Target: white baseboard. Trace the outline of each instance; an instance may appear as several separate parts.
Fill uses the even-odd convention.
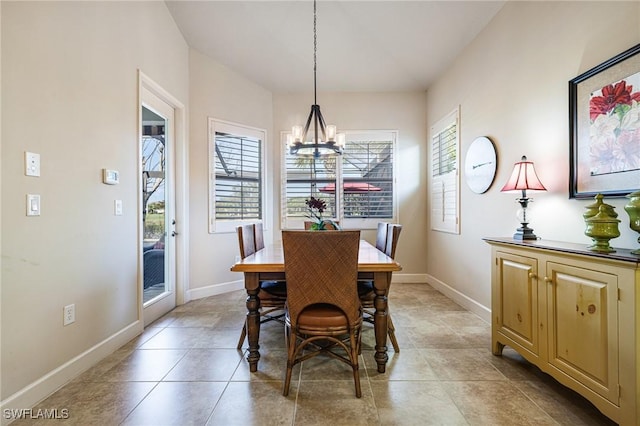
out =
[[[133,339],[143,331],[143,323],[139,320],[131,324],[58,367],[7,398],[0,402],[0,412],[5,414],[5,410],[18,410],[31,408],[95,364]],[[7,425],[14,419],[5,419],[3,414],[1,425]]]
[[[187,290],[187,300],[193,300],[198,299],[210,296],[218,295],[237,290],[244,289],[244,282],[242,279],[240,280],[212,285],[204,287],[200,287],[193,289]]]
[[[393,273],[391,283],[426,283],[428,275],[426,274],[409,274]]]
[[[479,303],[434,277],[427,274],[426,282],[439,291],[454,301],[477,315],[482,319],[490,324],[491,322],[491,309]]]

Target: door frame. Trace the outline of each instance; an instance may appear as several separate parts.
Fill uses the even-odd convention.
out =
[[[188,152],[186,144],[186,110],[184,104],[138,69],[138,124],[137,129],[139,133],[142,125],[142,115],[143,89],[147,90],[173,108],[174,112],[174,167],[173,174],[175,181],[174,197],[176,222],[175,231],[177,235],[175,239],[175,305],[181,305],[187,302],[188,264],[188,237],[189,233],[188,212],[188,166]],[[143,303],[143,254],[142,197],[141,179],[138,179],[137,193],[138,199],[138,278],[137,282],[138,294],[138,319],[148,325],[149,320],[145,321]],[[140,149],[138,149],[137,160],[137,176],[142,176],[142,162]]]

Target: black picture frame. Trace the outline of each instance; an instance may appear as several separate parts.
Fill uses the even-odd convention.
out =
[[[569,198],[591,198],[600,193],[607,197],[621,197],[640,189],[640,122],[632,121],[628,117],[634,117],[640,107],[640,43],[578,76],[569,81],[569,108],[570,156]],[[619,127],[613,127],[616,119],[620,122]],[[632,149],[637,150],[634,156]]]

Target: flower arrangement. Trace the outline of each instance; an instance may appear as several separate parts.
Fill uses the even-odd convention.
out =
[[[615,83],[605,86],[591,95],[589,104],[590,120],[590,152],[591,160],[590,175],[596,175],[627,171],[640,168],[640,91],[633,92],[633,86],[623,79]],[[640,73],[628,78],[629,80],[640,81]]]
[[[308,218],[314,222],[310,229],[313,230],[326,230],[327,223],[333,224],[334,229],[339,229],[338,225],[331,220],[327,220],[323,219],[322,214],[327,208],[325,201],[320,199],[314,198],[313,196],[304,201],[307,206],[309,211]]]

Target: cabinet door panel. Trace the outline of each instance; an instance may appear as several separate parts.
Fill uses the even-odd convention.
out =
[[[499,252],[496,257],[497,277],[497,292],[493,298],[494,308],[497,315],[495,319],[498,331],[507,337],[535,354],[538,352],[537,308],[538,304],[537,279],[537,261],[531,258]]]
[[[617,403],[617,350],[618,345],[617,330],[617,277],[609,274],[550,262],[547,265],[547,272],[552,288],[548,293],[548,305],[550,309],[549,322],[549,360],[550,364],[570,375],[611,401]]]

